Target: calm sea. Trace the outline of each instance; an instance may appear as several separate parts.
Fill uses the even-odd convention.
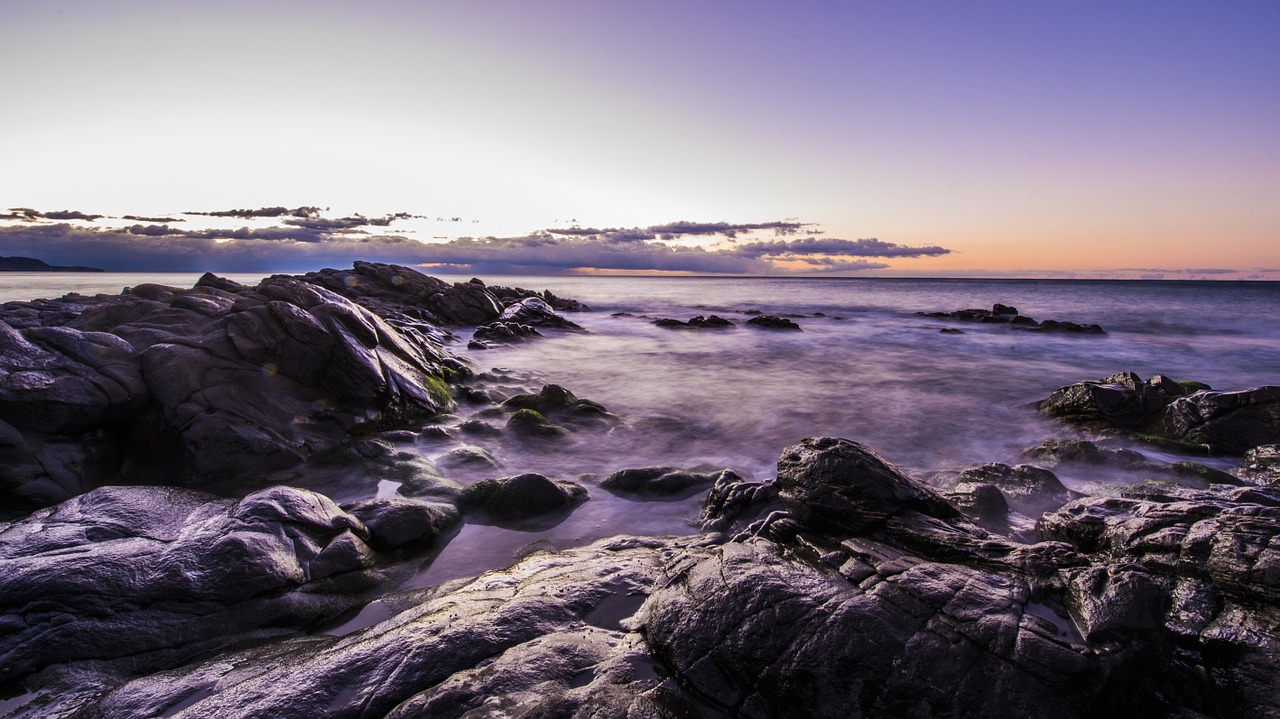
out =
[[[697,501],[637,503],[619,500],[592,486],[593,478],[626,467],[660,464],[684,467],[731,467],[748,476],[769,477],[781,449],[809,435],[835,435],[861,441],[917,476],[989,462],[1017,463],[1019,450],[1070,432],[1027,407],[1062,385],[1131,369],[1145,378],[1158,373],[1231,391],[1280,381],[1280,283],[980,280],[493,277],[490,283],[551,291],[589,303],[594,312],[571,315],[589,334],[552,334],[542,342],[485,351],[467,351],[464,336],[450,349],[483,370],[499,367],[512,372],[511,392],[553,382],[604,405],[628,423],[609,434],[580,435],[576,442],[549,450],[500,440],[480,441],[504,463],[500,474],[535,471],[588,484],[593,498],[556,529],[524,533],[471,524],[413,584],[424,584],[505,564],[520,546],[545,538],[561,548],[611,534],[691,531],[686,522],[697,514]],[[65,275],[6,273],[0,276],[0,300],[107,291],[146,281],[189,287],[198,275]],[[948,322],[915,316],[916,312],[990,307],[997,302],[1015,306],[1026,316],[1100,324],[1108,334],[1097,336],[1027,332],[1000,326]],[[802,332],[770,331],[741,326],[723,331],[671,330],[652,325],[654,318],[717,314],[742,324],[750,309],[793,316]],[[342,501],[387,490],[374,477],[317,479],[314,487]],[[1133,478],[1067,472],[1062,477],[1073,488],[1092,492]],[[434,459],[450,447],[423,443],[417,450]],[[1139,451],[1166,461],[1178,458],[1143,447]],[[255,283],[261,275],[232,275],[241,282]],[[943,327],[959,327],[963,334],[943,334]],[[1218,466],[1230,466],[1230,460],[1208,459]]]

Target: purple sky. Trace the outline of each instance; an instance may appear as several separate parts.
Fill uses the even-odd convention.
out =
[[[314,205],[331,209],[326,218],[406,212],[426,217],[377,229],[433,243],[464,237],[528,238],[538,230],[572,227],[643,228],[679,221],[745,224],[798,221],[831,240],[873,238],[896,247],[941,247],[947,253],[869,255],[866,242],[824,268],[851,272],[1185,277],[1197,269],[1229,269],[1231,278],[1280,274],[1280,2],[901,2],[897,3],[605,2],[113,2],[8,0],[0,12],[0,76],[8,93],[0,127],[7,148],[0,174],[0,206],[158,217],[194,210]],[[208,260],[306,264],[360,249],[334,243],[325,254],[305,242],[246,245],[205,239],[192,253]],[[120,234],[90,230],[111,220],[67,226],[55,253],[79,264],[120,257]],[[725,255],[725,272],[742,259],[735,247],[699,236],[680,246],[637,244],[634,257]],[[55,242],[47,221],[19,236],[12,219],[0,228],[0,255]],[[182,250],[173,234],[151,257]],[[199,228],[236,230],[247,225],[223,222]],[[140,262],[149,246],[130,244]],[[709,272],[705,257],[687,269]]]

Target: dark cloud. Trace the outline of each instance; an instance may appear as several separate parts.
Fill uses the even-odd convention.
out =
[[[936,246],[911,247],[882,241],[875,238],[851,240],[831,238],[803,238],[790,241],[756,242],[739,245],[731,251],[739,256],[755,258],[797,256],[830,256],[881,257],[885,258],[935,256],[947,254],[952,250]]]
[[[570,228],[548,229],[544,231],[555,235],[596,238],[616,242],[644,242],[656,240],[670,241],[685,237],[723,236],[731,239],[742,233],[761,231],[772,231],[777,235],[791,235],[800,232],[806,224],[792,221],[778,221],[762,223],[732,223],[726,222],[704,223],[681,221],[643,228]]]
[[[289,216],[271,228],[185,229],[155,222],[108,229],[46,223],[0,227],[0,245],[10,252],[39,258],[51,264],[93,265],[116,271],[299,271],[325,266],[345,266],[358,259],[433,266],[441,271],[551,274],[583,269],[732,274],[824,273],[880,269],[888,265],[864,259],[876,257],[915,257],[947,253],[939,247],[907,247],[877,240],[843,240],[807,237],[789,241],[734,243],[725,248],[665,242],[671,237],[710,236],[721,237],[740,232],[769,231],[779,234],[796,234],[803,225],[791,221],[749,224],[680,222],[632,230],[546,230],[519,237],[465,237],[429,244],[397,235],[372,233],[366,228],[406,218],[404,212],[372,220],[361,215],[339,218]]]
[[[58,221],[78,220],[87,221],[94,221],[105,217],[100,214],[89,214],[79,211],[67,210],[43,212],[30,208],[10,208],[10,213],[0,215],[0,219],[31,221],[38,221],[44,219]]]
[[[122,219],[138,222],[157,223],[163,223],[184,222],[185,220],[180,218],[164,217],[151,217],[132,215],[125,215]]]
[[[304,206],[293,209],[282,207],[276,207],[253,209],[237,209],[221,211],[204,212],[188,211],[182,214],[197,216],[226,217],[243,219],[288,217],[303,218],[320,217],[321,208],[312,206]]]

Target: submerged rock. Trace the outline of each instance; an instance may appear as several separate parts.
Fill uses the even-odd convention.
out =
[[[918,316],[943,319],[951,319],[970,322],[1005,324],[1017,329],[1026,330],[1053,331],[1086,334],[1106,334],[1098,324],[1080,324],[1068,321],[1050,320],[1039,322],[1030,317],[1020,314],[1015,307],[996,303],[991,310],[977,309],[964,309],[951,312],[916,312]]]
[[[676,467],[664,466],[653,466],[620,470],[611,474],[599,483],[601,488],[620,496],[634,499],[668,501],[684,499],[711,487],[720,478],[727,474],[733,474],[731,470],[725,470],[717,474],[707,474],[687,471]]]
[[[748,320],[746,324],[755,327],[770,329],[795,330],[802,330],[800,326],[791,320],[775,315],[757,315]]]
[[[565,514],[589,499],[586,488],[574,482],[552,480],[537,473],[528,473],[510,477],[482,480],[467,487],[461,494],[459,502],[465,512],[476,515],[482,521],[497,524],[504,524],[545,517],[549,515]],[[557,520],[563,517],[552,517]]]
[[[553,418],[574,426],[592,426],[607,425],[616,419],[601,404],[588,400],[579,398],[567,389],[559,385],[552,384],[543,386],[538,394],[521,394],[510,397],[502,403],[503,407],[518,414],[520,410],[532,410],[545,419]],[[531,421],[536,422],[536,417],[520,421],[527,423]]]

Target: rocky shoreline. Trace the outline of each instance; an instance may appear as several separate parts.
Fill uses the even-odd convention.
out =
[[[913,477],[857,441],[817,436],[781,450],[774,478],[745,478],[728,468],[623,465],[607,476],[562,480],[533,472],[505,473],[486,447],[509,441],[544,450],[634,428],[600,404],[551,383],[533,391],[500,371],[480,371],[453,351],[583,331],[563,314],[589,309],[548,292],[442,281],[393,264],[358,263],[351,269],[272,277],[251,288],[208,274],[189,290],[142,284],[118,296],[70,297],[0,305],[0,715],[16,717],[877,717],[1280,716],[1280,387],[1226,391],[1127,373],[1053,389],[1029,413],[1063,420],[1063,434],[1023,453],[1026,464],[971,466],[943,476]],[[618,536],[566,551],[532,547],[510,567],[419,589],[396,589],[468,523],[530,528],[559,521],[599,493],[650,503],[704,495],[697,533],[675,537]],[[1083,463],[1133,480],[1105,497],[1068,491],[1053,472]],[[297,486],[331,475],[396,481],[395,495],[348,499]],[[1237,469],[1225,473],[1194,461],[1207,453],[1241,457]],[[1174,463],[1156,461],[1129,447],[1135,441],[1182,453]],[[410,449],[425,440],[452,447],[433,462]],[[358,612],[375,618],[333,631]]]

